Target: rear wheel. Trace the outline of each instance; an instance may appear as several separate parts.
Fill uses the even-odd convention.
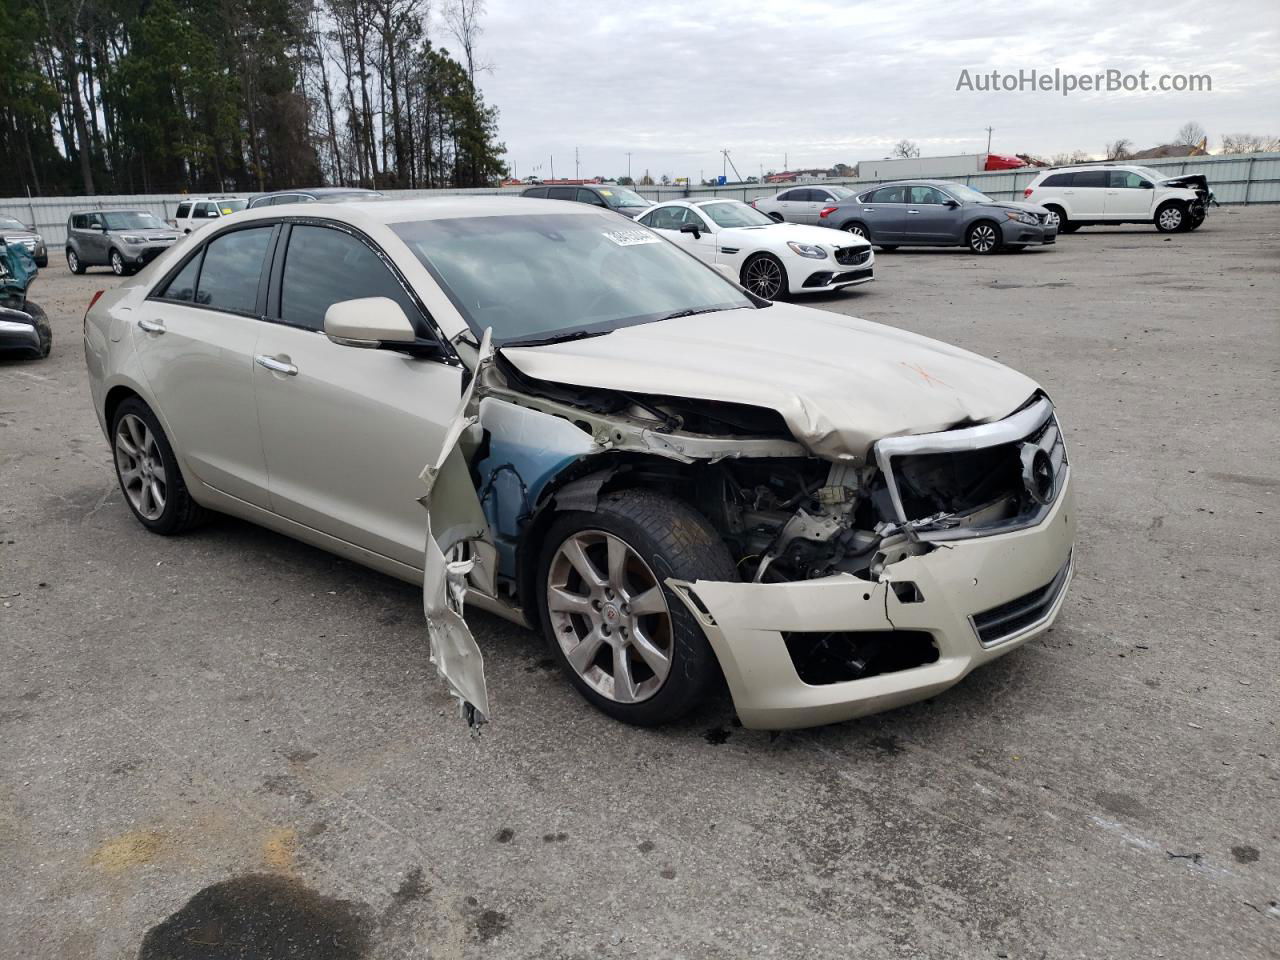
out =
[[[742,268],[741,279],[742,285],[757,296],[771,301],[782,298],[788,290],[786,270],[778,259],[770,254],[757,254],[748,260]]]
[[[191,498],[168,439],[153,412],[140,398],[130,397],[122,402],[114,413],[111,434],[116,471],[121,490],[131,510],[142,525],[152,532],[163,535],[177,534],[198,525],[208,518],[208,512]]]
[[[548,531],[539,568],[539,605],[543,628],[554,657],[586,700],[616,719],[640,725],[655,725],[676,720],[698,704],[718,674],[718,663],[697,621],[664,583],[668,579],[739,580],[728,550],[705,518],[684,503],[641,489],[604,496],[594,512],[568,512],[559,517]]]
[[[1182,205],[1175,202],[1170,202],[1160,207],[1155,216],[1155,225],[1160,232],[1178,232],[1186,229],[1189,219]]]
[[[966,239],[967,244],[973,253],[983,255],[993,253],[1000,247],[1001,243],[999,228],[989,221],[980,221],[970,226]]]
[[[66,252],[66,259],[68,268],[73,274],[80,275],[85,273],[85,266],[77,254],[74,250],[68,249]]]
[[[869,239],[866,227],[862,223],[854,222],[843,225],[841,229],[852,235]]]

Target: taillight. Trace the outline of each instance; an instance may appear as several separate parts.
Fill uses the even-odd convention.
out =
[[[839,208],[835,206],[830,206],[822,209],[819,214],[820,218],[825,218]]]
[[[96,303],[106,291],[103,289],[98,289],[92,296],[87,307],[84,315],[83,324],[84,331],[87,332],[87,318],[88,314]]]
[[[752,208],[756,207],[757,200],[753,199],[749,204]]]
[[[1028,186],[1028,187],[1024,189],[1024,198],[1028,198],[1032,195],[1033,191],[1032,187]]]

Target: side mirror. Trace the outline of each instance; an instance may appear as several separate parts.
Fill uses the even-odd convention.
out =
[[[1140,181],[1139,186],[1140,189],[1154,189],[1153,184],[1144,180],[1145,181]]]
[[[682,233],[689,233],[693,235],[695,239],[699,239],[702,232],[698,224],[686,223],[681,226],[680,231]]]
[[[374,348],[387,344],[414,344],[417,338],[414,327],[398,303],[388,298],[370,297],[337,302],[328,307],[324,319],[324,333],[333,342],[348,346]]]
[[[955,209],[959,207],[960,204],[955,199],[949,198],[944,202],[944,206],[945,206],[951,209]]]

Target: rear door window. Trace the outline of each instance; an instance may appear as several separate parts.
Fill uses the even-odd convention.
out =
[[[212,240],[206,248],[198,280],[195,302],[221,311],[249,315],[256,314],[258,287],[273,226],[263,226],[226,233]]]
[[[1064,187],[1071,186],[1074,174],[1070,173],[1061,173],[1048,176],[1040,186],[1047,187]]]
[[[1106,188],[1108,181],[1108,170],[1094,170],[1092,171],[1078,171],[1073,176],[1072,187],[1077,188]]]
[[[398,303],[417,328],[421,312],[391,270],[370,247],[357,237],[338,229],[312,225],[294,225],[290,236],[281,283],[280,319],[287,324],[317,331],[322,330],[326,311],[332,304],[346,300],[384,296]]]
[[[196,286],[203,250],[191,258],[157,296],[163,299],[185,302],[194,302]]]
[[[904,202],[904,186],[893,186],[876,189],[870,198],[870,202],[879,204],[900,203]]]
[[[568,187],[552,187],[548,189],[548,199],[569,200],[571,201],[575,199],[575,192],[574,188]]]
[[[175,215],[175,219],[186,219],[189,215],[191,207],[191,202],[183,202],[178,205]]]

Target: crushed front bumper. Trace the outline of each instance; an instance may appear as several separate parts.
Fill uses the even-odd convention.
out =
[[[1044,245],[1056,243],[1058,231],[1057,225],[1045,223],[1037,224],[1027,224],[1019,221],[1007,220],[1001,224],[1003,243],[1009,246],[1032,245]]]
[[[797,728],[847,720],[925,699],[948,689],[976,667],[1014,649],[1050,628],[1062,605],[1070,581],[1075,519],[1068,467],[1056,499],[1042,521],[1035,526],[1004,534],[950,541],[929,552],[887,565],[879,583],[845,574],[791,583],[669,582],[701,624],[725,674],[739,718],[746,727],[762,729]],[[931,636],[938,655],[935,662],[855,680],[814,685],[803,682],[787,649],[784,632],[923,631]],[[895,590],[894,585],[915,584],[915,590]]]
[[[19,356],[41,357],[42,353],[40,337],[33,319],[26,312],[0,307],[0,354]]]

